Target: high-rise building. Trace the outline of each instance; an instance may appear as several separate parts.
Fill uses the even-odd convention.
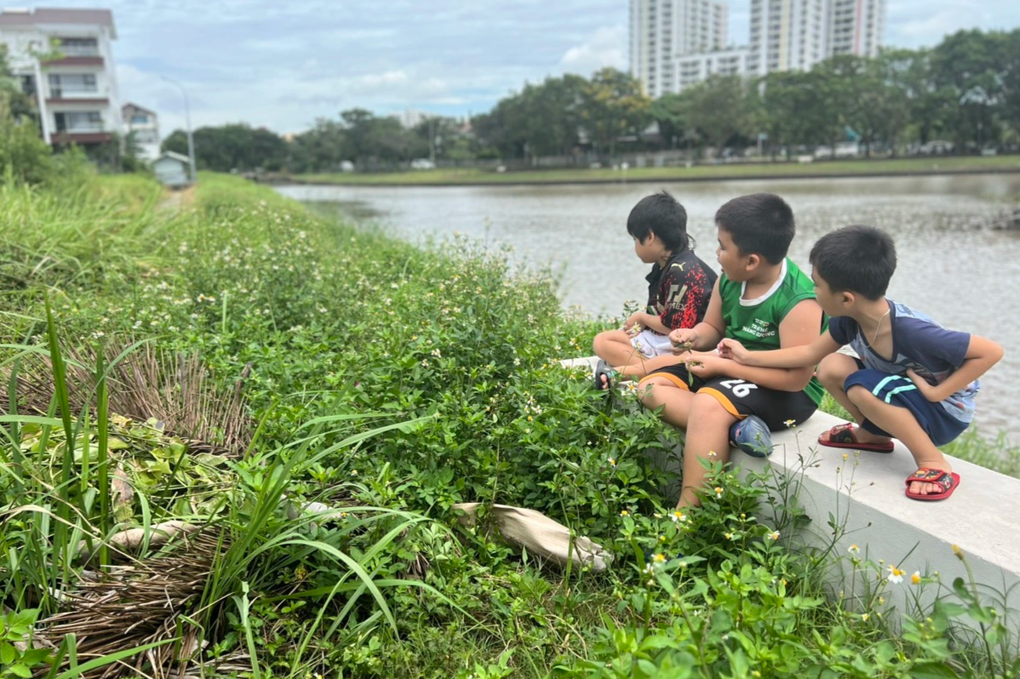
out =
[[[886,12],[886,0],[829,0],[827,23],[827,56],[846,54],[876,58],[884,36]]]
[[[677,57],[720,50],[726,46],[728,30],[728,5],[718,0],[630,0],[630,55],[631,73],[640,80],[647,95],[655,99],[663,94],[678,91],[679,80]]]
[[[96,144],[111,141],[112,133],[121,131],[121,113],[111,43],[117,36],[111,11],[103,9],[20,9],[4,8],[0,14],[0,41],[7,49],[9,66],[25,92],[36,101],[44,139],[48,143]]]
[[[773,71],[808,70],[826,57],[826,0],[752,0],[751,9],[748,71],[750,76],[761,76]]]

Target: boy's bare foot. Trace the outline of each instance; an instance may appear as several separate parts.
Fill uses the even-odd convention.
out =
[[[908,492],[913,495],[930,495],[943,493],[946,489],[938,484],[919,481],[910,483]],[[939,470],[948,473],[952,473],[952,467],[945,458],[940,456],[941,459],[923,460],[916,460],[919,469],[924,469]]]

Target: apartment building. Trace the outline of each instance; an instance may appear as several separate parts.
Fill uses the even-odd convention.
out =
[[[752,0],[749,43],[749,76],[761,76],[774,71],[809,70],[817,63],[826,58],[826,33],[827,0]]]
[[[683,56],[720,50],[726,46],[728,30],[728,4],[716,0],[630,0],[630,57],[631,73],[640,80],[646,94],[652,98],[678,91],[679,76],[677,59]]]
[[[697,83],[705,80],[714,75],[725,76],[747,74],[749,52],[745,47],[706,53],[682,56],[677,58],[676,65],[677,82],[674,91],[678,92]]]
[[[886,0],[830,0],[828,9],[827,26],[827,56],[846,54],[868,57],[877,57],[884,37],[886,17]]]
[[[117,36],[112,13],[103,9],[27,9],[5,8],[0,13],[0,43],[7,47],[8,62],[15,77],[19,78],[22,89],[37,102],[43,137],[47,143],[90,145],[111,141],[112,133],[121,131],[122,123],[115,69],[111,45]]]
[[[160,141],[158,117],[155,112],[130,102],[123,105],[121,115],[124,124],[125,136],[133,134],[133,139],[138,149],[138,158],[148,162],[154,162],[160,155]]]

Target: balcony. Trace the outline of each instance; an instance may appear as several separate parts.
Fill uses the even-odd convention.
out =
[[[104,59],[100,56],[65,56],[61,58],[46,60],[43,65],[47,67],[58,66],[95,66],[100,67],[104,66]]]
[[[109,105],[109,98],[95,97],[90,98],[84,97],[69,97],[58,95],[46,99],[47,105],[92,105],[105,107]]]
[[[57,132],[51,135],[51,142],[55,144],[98,144],[110,142],[112,139],[112,134],[108,132],[96,131],[90,132],[86,132],[74,130],[66,130]]]

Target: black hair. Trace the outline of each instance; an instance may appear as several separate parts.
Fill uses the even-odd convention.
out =
[[[658,237],[665,247],[674,254],[681,252],[693,247],[693,240],[686,232],[687,216],[685,208],[671,195],[664,190],[640,200],[630,212],[627,222],[627,232],[642,243],[652,234]]]
[[[781,197],[770,193],[756,193],[732,199],[719,208],[715,216],[717,226],[727,231],[734,243],[743,255],[758,254],[773,264],[780,264],[786,256],[795,233],[795,224],[792,209]]]
[[[810,253],[809,261],[818,276],[822,278],[833,291],[847,291],[862,295],[871,300],[877,300],[885,294],[890,280],[896,268],[896,253],[894,241],[887,233],[875,227],[860,225],[851,225],[826,234],[815,243]]]

